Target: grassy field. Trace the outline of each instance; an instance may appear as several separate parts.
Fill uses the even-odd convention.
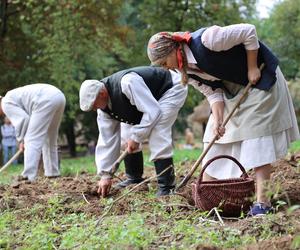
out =
[[[96,174],[95,160],[94,156],[84,156],[86,157],[70,158],[63,158],[61,161],[61,172],[62,176],[78,175],[82,171],[93,174]],[[199,157],[201,153],[201,149],[195,149],[191,150],[175,148],[174,153],[174,161],[175,165],[187,161],[195,161]],[[20,175],[23,168],[22,163],[17,165],[11,166],[0,176],[0,184],[7,184],[11,182],[13,176]],[[298,151],[300,151],[300,140],[293,143],[288,151],[291,153]],[[148,161],[149,155],[146,149],[144,152],[144,160],[145,166],[153,166],[153,163]],[[123,169],[123,163],[120,168]]]
[[[93,156],[84,156],[86,157],[70,158],[63,158],[60,165],[61,167],[61,176],[68,176],[77,175],[83,171],[92,174],[96,174],[95,157]],[[185,149],[174,149],[174,161],[177,165],[179,162],[196,160],[199,156],[202,150],[198,149],[189,150]],[[13,176],[20,175],[23,169],[22,163],[17,165],[13,165],[3,172],[0,177],[0,184],[7,184],[11,182]],[[144,162],[146,166],[155,166],[148,160],[149,156],[148,151],[145,151],[144,158]],[[122,163],[120,169],[124,168]]]
[[[290,237],[283,242],[289,241],[289,249],[300,249],[300,236],[299,205],[289,205],[285,212],[270,215],[259,219],[250,219],[226,221],[223,227],[216,219],[206,219],[206,213],[201,212],[187,204],[185,200],[178,196],[160,200],[156,198],[156,182],[150,183],[148,192],[132,193],[109,210],[116,198],[100,199],[93,195],[92,190],[96,181],[95,176],[96,170],[94,162],[94,155],[72,159],[61,159],[61,167],[62,179],[42,180],[35,184],[26,184],[19,186],[0,186],[0,215],[0,249],[202,249],[206,246],[211,247],[205,249],[225,249],[229,248],[242,249],[246,245],[255,246],[247,249],[256,249],[265,242],[272,242],[264,248],[271,250],[270,246],[283,237]],[[176,149],[174,156],[177,173],[182,174],[186,163],[190,164],[200,156],[200,149],[192,150]],[[22,165],[10,167],[0,178],[0,184],[12,183],[12,177],[21,173]],[[277,210],[288,205],[278,195]],[[300,151],[300,142],[295,142],[291,148],[291,152]],[[145,159],[146,168],[152,169],[146,152]],[[102,217],[107,211],[107,216]],[[121,195],[127,191],[122,191]]]

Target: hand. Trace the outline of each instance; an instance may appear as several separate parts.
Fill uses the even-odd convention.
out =
[[[101,179],[98,183],[98,188],[97,192],[100,196],[104,198],[105,197],[109,194],[112,184],[112,179],[110,178],[106,178],[108,179]]]
[[[225,127],[222,126],[222,123],[216,122],[214,121],[213,127],[213,131],[214,135],[217,135],[217,139],[220,139],[225,133]]]
[[[248,78],[249,82],[251,82],[254,86],[257,83],[261,76],[261,73],[258,67],[256,66],[257,67],[252,67],[252,68],[248,70]]]
[[[135,151],[139,148],[139,143],[132,140],[128,140],[127,145],[127,149],[128,153],[133,153]]]
[[[213,131],[214,135],[217,135],[217,139],[218,139],[223,136],[225,132],[225,128],[222,126],[223,120],[224,106],[224,102],[214,102],[211,107],[212,111],[213,119]]]
[[[19,143],[19,150],[21,150],[23,152],[25,150],[25,146],[23,142]]]

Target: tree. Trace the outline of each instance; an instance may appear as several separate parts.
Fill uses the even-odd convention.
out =
[[[26,83],[45,82],[55,85],[63,91],[67,98],[67,104],[62,129],[67,136],[71,151],[71,155],[76,156],[75,145],[75,120],[79,115],[78,90],[82,81],[87,78],[93,78],[100,79],[108,74],[128,65],[125,57],[127,29],[117,23],[122,1],[118,0],[95,1],[71,0],[56,1],[52,0],[40,1],[4,1],[6,5],[1,5],[1,13],[11,11],[16,13],[13,18],[5,19],[6,26],[4,36],[2,37],[1,50],[3,57],[1,57],[1,82],[7,82],[6,87],[3,91]],[[9,62],[14,62],[13,67]]]
[[[232,0],[214,0],[210,1],[202,0],[146,0],[142,1],[133,0],[127,1],[125,10],[122,14],[122,23],[131,27],[134,31],[132,42],[133,46],[130,50],[131,57],[136,59],[133,61],[142,64],[149,64],[146,53],[147,43],[152,34],[162,31],[192,31],[202,27],[213,25],[220,25],[222,26],[237,23],[244,22],[252,17],[254,13],[256,0],[244,0],[240,1]],[[180,111],[179,118],[176,123],[176,127],[183,131],[186,126],[186,116],[193,111],[193,109],[204,97],[191,87],[189,87],[189,94],[186,102],[184,106]]]
[[[299,1],[289,0],[285,0],[275,5],[269,18],[260,22],[259,30],[261,39],[267,43],[273,50],[280,60],[280,65],[284,73],[287,78],[295,78],[296,76],[300,76],[300,31],[300,8]]]
[[[223,25],[245,21],[253,12],[254,0],[214,0],[210,1],[200,0],[130,0],[126,1],[116,0],[87,1],[83,0],[26,0],[0,0],[0,77],[2,94],[9,89],[26,84],[38,82],[44,82],[52,84],[61,89],[66,94],[67,104],[62,126],[63,133],[67,136],[72,155],[76,156],[76,148],[75,139],[81,132],[91,139],[95,139],[98,135],[95,120],[95,114],[86,114],[79,111],[78,98],[78,92],[81,82],[86,79],[100,79],[122,69],[140,65],[150,65],[146,53],[147,42],[151,35],[159,31],[166,30],[174,31],[181,30],[194,30],[201,26],[216,24]],[[185,107],[181,110],[180,117],[185,117],[203,97],[191,89]],[[83,127],[79,132],[75,128],[78,121]],[[186,125],[182,121],[177,127],[182,128]]]

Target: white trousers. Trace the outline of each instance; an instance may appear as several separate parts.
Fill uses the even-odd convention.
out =
[[[45,176],[59,176],[60,174],[58,163],[57,143],[59,126],[61,121],[64,110],[66,100],[63,94],[60,92],[55,95],[48,98],[40,100],[36,105],[36,107],[31,115],[27,131],[24,138],[25,149],[24,154],[24,170],[22,175],[30,180],[34,180],[36,177],[42,152],[44,166]]]
[[[173,156],[172,133],[172,127],[177,117],[178,113],[180,109],[183,105],[187,94],[187,89],[178,84],[166,92],[162,98],[159,101],[158,100],[161,112],[161,116],[159,120],[152,130],[148,139],[149,143],[150,155],[150,160],[153,161],[160,159],[164,159],[169,158]],[[123,123],[121,125],[121,143],[123,149],[130,136],[130,128],[133,126]],[[137,152],[142,150],[141,145],[140,148]]]

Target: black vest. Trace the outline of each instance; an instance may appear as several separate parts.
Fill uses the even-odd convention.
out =
[[[134,72],[141,76],[155,99],[159,100],[165,92],[173,86],[172,78],[170,72],[161,68],[157,67],[147,66],[142,66],[120,71],[101,80],[105,85],[108,91],[111,103],[111,110],[107,106],[103,111],[109,114],[113,119],[130,124],[139,124],[142,118],[143,113],[137,110],[136,106],[131,104],[128,98],[122,93],[121,84],[121,80],[124,75],[131,72]]]
[[[222,80],[224,80],[239,84],[244,86],[248,84],[248,76],[247,57],[246,50],[243,44],[237,45],[226,51],[215,52],[210,50],[203,45],[201,41],[201,37],[206,28],[202,28],[190,34],[192,37],[189,46],[197,62],[197,66],[202,70],[207,73]],[[258,57],[257,61],[258,67],[263,63],[265,63],[265,67],[262,71],[260,80],[253,87],[263,90],[269,90],[276,81],[276,74],[275,72],[278,65],[278,60],[274,54],[261,42],[259,42],[260,47],[258,51]],[[222,86],[222,81],[211,81],[205,80],[201,82],[214,88]]]

